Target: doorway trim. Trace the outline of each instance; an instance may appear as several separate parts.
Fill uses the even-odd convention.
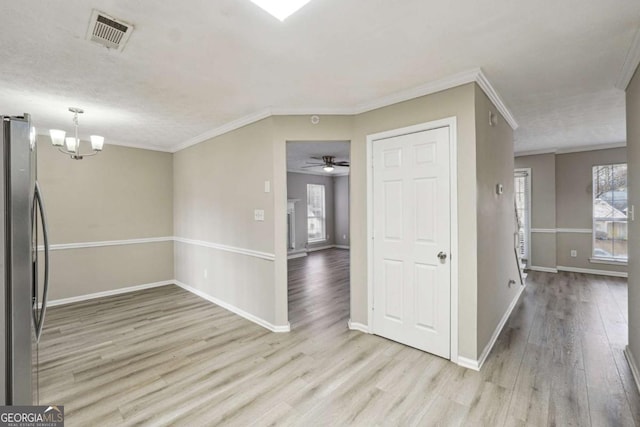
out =
[[[349,251],[349,260],[350,265],[348,273],[349,285],[349,316],[351,312],[353,289],[352,249],[353,235],[353,223],[351,220],[351,213],[353,208],[352,177],[352,170],[350,166],[348,173],[335,174],[307,173],[306,175],[320,176],[333,178],[338,177],[348,177],[348,220],[349,246],[335,244],[308,248],[308,242],[302,252],[295,252],[290,255],[286,237],[283,239],[284,243],[284,261],[283,265],[284,283],[284,306],[286,310],[288,328],[287,332],[294,330],[290,323],[289,312],[290,307],[288,287],[289,279],[288,263],[293,259],[305,257],[312,252],[335,248]],[[302,199],[290,199],[290,194],[288,182],[288,173],[306,173],[294,170],[289,170],[289,165],[288,152],[290,143],[298,143],[302,144],[311,143],[346,143],[349,147],[349,162],[353,166],[353,147],[354,147],[352,135],[348,137],[342,138],[329,137],[331,138],[306,138],[302,137],[294,138],[285,138],[283,147],[284,149],[284,167],[282,168],[284,180],[282,188],[284,189],[284,197],[287,209],[283,210],[285,224],[288,211],[288,203],[293,200],[304,203],[305,207],[304,212],[306,212],[306,196]],[[364,325],[354,324],[354,328],[349,317],[348,325],[349,329],[354,329],[369,333]],[[276,299],[280,294],[280,289],[276,290]],[[277,264],[279,260],[276,254],[276,269],[278,268]],[[276,241],[280,236],[276,232]],[[276,288],[279,282],[276,278]]]
[[[451,280],[450,335],[450,361],[458,363],[458,275],[458,210],[457,171],[457,120],[454,116],[442,119],[373,134],[367,135],[366,153],[367,197],[367,263],[368,325],[369,333],[373,333],[373,268],[373,208],[373,145],[376,141],[445,127],[449,128],[450,142],[449,146],[450,152],[450,202],[451,252],[450,256]]]

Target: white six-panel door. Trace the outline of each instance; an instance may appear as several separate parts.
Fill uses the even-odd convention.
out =
[[[446,358],[450,357],[450,297],[451,282],[450,257],[450,198],[449,127],[435,129],[374,141],[373,148],[373,333],[390,339]]]

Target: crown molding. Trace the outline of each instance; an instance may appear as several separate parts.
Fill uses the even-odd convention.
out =
[[[356,114],[354,108],[334,108],[322,107],[316,108],[308,107],[290,108],[270,107],[271,115],[276,116],[283,116],[310,115],[352,115]]]
[[[627,146],[626,142],[619,142],[617,143],[600,144],[589,146],[585,146],[573,147],[562,149],[557,150],[556,154],[567,154],[581,152],[590,151],[594,151],[608,149],[620,148],[624,148]]]
[[[111,141],[109,142],[105,141],[105,145],[119,146],[123,147],[155,151],[171,153],[173,152],[172,148],[149,144],[140,144],[130,143],[115,141]]]
[[[558,150],[556,149],[540,149],[538,150],[514,151],[514,157],[521,157],[535,155],[552,154],[556,154]]]
[[[626,142],[618,142],[619,143],[596,144],[598,145],[582,146],[572,147],[557,149],[543,149],[539,150],[519,151],[515,151],[514,156],[519,157],[534,155],[551,154],[568,154],[582,152],[602,150],[607,149],[624,148],[627,146]]]
[[[626,91],[627,88],[640,62],[640,28],[638,28],[633,39],[626,56],[625,61],[621,70],[615,87],[622,90]]]
[[[412,88],[379,98],[372,101],[359,104],[353,109],[355,114],[360,114],[406,101],[439,92],[459,86],[477,81],[478,75],[482,73],[481,68],[476,68],[459,73],[437,80]]]
[[[210,130],[204,133],[189,139],[173,147],[169,151],[174,153],[181,150],[272,116],[297,115],[356,115],[435,93],[473,82],[477,83],[512,128],[517,129],[518,125],[511,112],[483,72],[480,67],[465,71],[409,89],[402,91],[367,102],[358,104],[352,108],[300,107],[293,108],[283,107],[271,107],[250,115],[245,116]]]
[[[477,83],[496,107],[513,130],[516,130],[519,126],[517,122],[512,114],[498,93],[492,85],[484,74],[480,68],[476,77],[476,81]]]
[[[258,112],[248,115],[232,121],[189,139],[171,148],[170,151],[174,153],[181,150],[213,138],[230,132],[272,116],[271,109],[265,109]]]
[[[172,153],[173,149],[170,147],[166,147],[150,144],[139,144],[116,141],[110,141],[105,141],[104,145],[119,146],[129,148],[141,149],[146,150],[165,152]],[[37,137],[47,137],[50,142],[50,137],[48,133],[37,132]],[[84,142],[85,140],[80,139]]]

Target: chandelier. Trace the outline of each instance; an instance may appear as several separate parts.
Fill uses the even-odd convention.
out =
[[[65,137],[67,133],[63,130],[53,129],[50,130],[51,141],[53,146],[57,147],[59,151],[69,156],[75,160],[80,160],[86,157],[95,155],[103,149],[104,141],[104,137],[96,135],[90,135],[91,147],[92,152],[81,152],[81,143],[78,131],[79,126],[78,117],[84,112],[81,108],[69,107],[69,111],[74,113],[73,120],[75,135],[74,137]]]

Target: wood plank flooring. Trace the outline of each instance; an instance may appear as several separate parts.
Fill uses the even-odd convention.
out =
[[[515,310],[481,373],[463,369],[445,360],[375,336],[347,330],[349,307],[349,263],[347,250],[328,250],[290,261],[290,317],[292,333],[274,334],[173,285],[50,309],[40,348],[40,402],[64,404],[68,426],[184,425],[188,426],[227,425],[231,426],[398,425],[545,426],[627,426],[640,425],[640,397],[622,352],[627,338],[626,280],[568,273],[530,273],[523,301]]]

